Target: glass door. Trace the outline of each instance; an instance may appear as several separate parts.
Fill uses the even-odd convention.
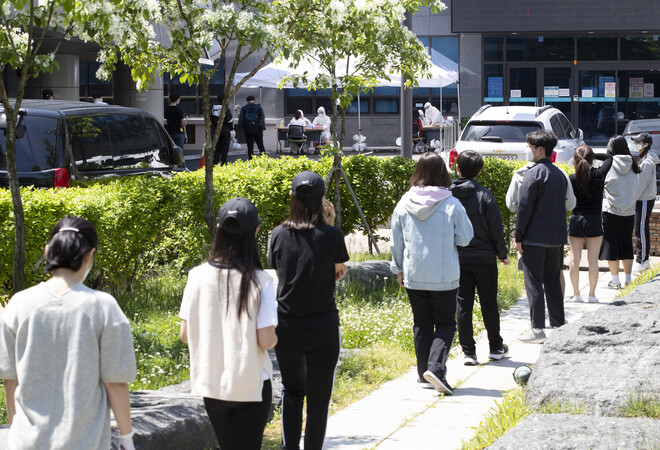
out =
[[[578,126],[584,131],[584,139],[588,144],[601,146],[606,145],[610,137],[616,135],[616,104],[618,88],[614,70],[580,70],[578,74],[579,80]]]
[[[542,105],[550,105],[562,111],[569,121],[572,121],[572,68],[569,66],[565,67],[543,67]]]
[[[537,67],[510,67],[508,83],[509,88],[505,95],[508,96],[509,105],[528,106],[538,106],[537,83]]]

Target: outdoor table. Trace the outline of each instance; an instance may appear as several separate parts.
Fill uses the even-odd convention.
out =
[[[307,141],[309,144],[310,151],[314,152],[313,143],[316,142],[320,142],[321,135],[324,130],[321,128],[308,128],[304,128],[304,133],[307,137]],[[282,142],[288,141],[288,127],[278,127],[277,130],[277,152],[281,154],[283,145]]]
[[[434,139],[441,140],[441,133],[442,127],[440,126],[424,126],[422,129],[425,137],[427,138],[428,143],[429,143]]]

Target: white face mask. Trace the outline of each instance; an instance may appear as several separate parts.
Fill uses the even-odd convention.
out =
[[[532,153],[531,149],[527,148],[526,153],[526,157],[527,161],[533,161],[534,157],[533,152]]]
[[[634,148],[637,152],[641,152],[643,148],[643,143],[635,142],[634,144]]]
[[[89,266],[85,272],[82,281],[81,279],[81,283],[85,281],[90,272],[93,265],[94,258],[92,255],[92,260]]]

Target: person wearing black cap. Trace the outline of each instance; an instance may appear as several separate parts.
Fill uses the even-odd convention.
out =
[[[634,232],[636,237],[636,248],[632,271],[635,272],[640,272],[650,268],[649,254],[650,250],[650,239],[649,224],[651,213],[652,213],[657,193],[656,166],[660,161],[655,151],[651,150],[653,139],[651,135],[647,133],[640,133],[633,140],[636,149],[639,153],[639,158],[638,162],[641,170],[639,177],[640,184],[639,191],[639,197],[636,203]]]
[[[52,89],[48,88],[44,88],[42,91],[42,99],[47,100],[54,100],[54,93]]]
[[[339,315],[334,298],[335,283],[344,277],[347,271],[345,263],[349,258],[341,230],[333,226],[335,217],[334,207],[325,197],[325,187],[323,179],[317,173],[306,171],[295,176],[292,182],[290,210],[287,219],[272,231],[268,257],[269,263],[277,272],[279,281],[277,292],[278,306],[278,343],[275,349],[282,377],[282,449],[299,449],[302,427],[302,414],[304,401],[307,396],[307,415],[304,442],[305,450],[320,450],[323,446],[328,412],[334,381],[334,375],[340,349]]]
[[[222,450],[260,449],[264,430],[272,401],[271,375],[272,365],[267,350],[276,344],[277,309],[273,280],[262,268],[257,249],[256,235],[261,222],[255,206],[245,198],[234,198],[223,204],[218,213],[218,223],[209,261],[190,271],[179,314],[181,321],[180,339],[189,346],[191,387],[192,393],[203,396],[206,410]]]

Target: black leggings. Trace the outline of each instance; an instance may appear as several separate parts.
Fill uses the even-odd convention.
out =
[[[262,391],[262,402],[248,402],[226,401],[212,398],[204,397],[205,407],[219,443],[222,450],[260,450],[264,431],[272,402],[272,389],[270,380],[264,380]]]
[[[335,372],[340,350],[340,336],[339,327],[309,328],[289,328],[281,326],[277,328],[278,342],[275,348],[283,383],[282,402],[282,449],[299,449],[302,427],[302,413],[304,400],[307,399],[307,414],[304,441],[304,450],[322,450],[325,435],[329,405],[333,389]]]

